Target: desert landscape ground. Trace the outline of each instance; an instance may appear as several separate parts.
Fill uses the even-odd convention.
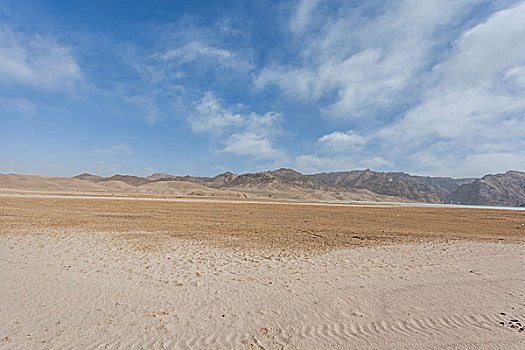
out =
[[[209,202],[183,197],[174,202],[149,197],[147,201],[128,198],[37,197],[30,193],[14,196],[11,190],[8,197],[0,197],[1,318],[0,323],[0,349],[59,348],[90,349],[145,349],[459,349],[522,349],[525,345],[525,276],[522,271],[525,260],[525,216],[523,211],[383,205],[331,205],[324,203],[260,202],[216,198]]]
[[[525,350],[525,0],[377,0],[127,1],[0,0],[0,350],[116,350],[228,349],[289,350]]]

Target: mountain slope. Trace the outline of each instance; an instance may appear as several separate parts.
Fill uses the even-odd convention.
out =
[[[503,174],[487,175],[480,179],[474,181],[473,183],[461,185],[458,189],[449,196],[448,203],[455,203],[477,205],[512,206],[525,207],[525,172],[509,171]]]
[[[215,197],[274,199],[317,200],[373,201],[403,201],[402,198],[383,196],[367,190],[357,189],[340,189],[324,190],[310,189],[283,183],[270,174],[256,175],[252,174],[237,175],[226,173],[209,180],[216,188],[186,181],[153,181],[139,177],[119,175],[105,178],[88,174],[83,174],[73,178],[47,177],[20,175],[6,175],[0,174],[0,192],[39,192],[97,194],[137,195],[200,196]],[[268,180],[261,182],[261,178]]]
[[[354,200],[377,201],[402,201],[407,199],[390,196],[387,196],[364,189],[346,188],[328,185],[321,181],[309,177],[291,169],[282,168],[277,170],[255,173],[247,173],[238,175],[230,172],[226,172],[213,177],[174,176],[167,174],[154,174],[147,177],[148,179],[156,181],[184,181],[205,186],[216,189],[241,192],[247,194],[251,197],[289,199],[320,200],[345,200],[350,201]]]
[[[13,191],[19,190],[24,191],[56,192],[63,191],[88,192],[103,192],[107,191],[104,187],[92,182],[76,178],[48,177],[33,175],[0,174],[0,189],[4,190]]]
[[[156,181],[187,181],[218,189],[241,187],[245,190],[249,187],[254,187],[263,184],[277,183],[303,189],[337,193],[360,190],[367,190],[378,195],[403,198],[407,201],[416,201],[432,203],[442,203],[448,200],[450,194],[461,185],[471,183],[475,179],[455,179],[444,177],[432,177],[414,176],[403,173],[382,173],[369,170],[358,170],[343,172],[326,173],[310,175],[304,175],[292,169],[281,168],[277,170],[255,173],[248,173],[239,175],[228,172],[218,175],[212,178],[186,176],[182,177],[165,174],[153,174],[147,178]]]
[[[146,184],[152,182],[150,179],[136,176],[128,175],[123,175],[117,174],[110,177],[101,177],[97,175],[87,174],[89,173],[85,173],[80,175],[74,176],[73,178],[84,180],[95,183],[114,181],[120,181],[132,186],[138,186]]]
[[[188,175],[182,176],[178,176],[162,173],[156,173],[146,177],[146,179],[156,182],[157,181],[179,181],[190,182],[198,184],[202,184],[210,182],[213,178],[205,177],[196,177]]]
[[[362,170],[304,175],[292,169],[281,169],[256,173],[235,174],[227,172],[212,177],[177,176],[166,174],[153,174],[146,178],[128,175],[116,175],[109,177],[102,177],[85,173],[71,178],[48,178],[36,176],[14,175],[0,175],[0,188],[11,191],[15,189],[34,191],[73,191],[130,194],[141,194],[186,195],[309,200],[384,201],[415,201],[431,203],[444,203],[507,206],[525,206],[525,172],[509,171],[505,174],[487,175],[480,179],[456,179],[445,177],[434,177],[414,176],[403,173],[384,173],[367,170]]]
[[[475,179],[455,179],[443,177],[431,177],[415,176],[403,173],[382,173],[369,170],[355,170],[353,171],[316,174],[308,176],[330,185],[345,187],[367,189],[379,194],[392,196],[403,197],[412,200],[433,203],[440,203],[446,201],[451,192],[455,191],[460,185],[471,182]]]

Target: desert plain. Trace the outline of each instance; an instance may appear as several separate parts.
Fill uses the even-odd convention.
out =
[[[390,205],[369,205],[215,199],[182,197],[168,202],[169,197],[112,198],[106,197],[16,195],[11,191],[8,196],[0,196],[0,349],[471,349],[525,349],[525,244],[525,211]]]

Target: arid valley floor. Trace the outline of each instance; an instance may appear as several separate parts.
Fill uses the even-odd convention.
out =
[[[324,205],[313,203],[220,201],[167,201],[95,198],[38,198],[30,196],[0,197],[0,316],[0,349],[150,349],[525,349],[525,332],[519,330],[525,325],[525,211],[386,205]]]

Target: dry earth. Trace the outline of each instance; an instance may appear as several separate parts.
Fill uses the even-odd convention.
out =
[[[138,201],[128,200],[0,197],[0,315],[0,349],[66,348],[83,349],[145,349],[455,349],[521,349],[525,347],[525,332],[519,330],[525,323],[525,287],[524,262],[525,214],[519,211],[409,207],[346,207],[340,206]]]
[[[137,232],[146,237],[144,244],[154,247],[157,241],[173,238],[190,238],[225,247],[297,249],[338,249],[355,246],[413,242],[425,240],[478,239],[492,241],[522,242],[525,237],[524,212],[500,210],[441,208],[402,206],[343,206],[315,204],[305,205],[282,205],[278,203],[230,203],[227,199],[223,202],[182,202],[115,200],[109,199],[0,197],[1,229],[30,228],[44,228],[63,229],[80,228],[88,230],[132,233]]]

